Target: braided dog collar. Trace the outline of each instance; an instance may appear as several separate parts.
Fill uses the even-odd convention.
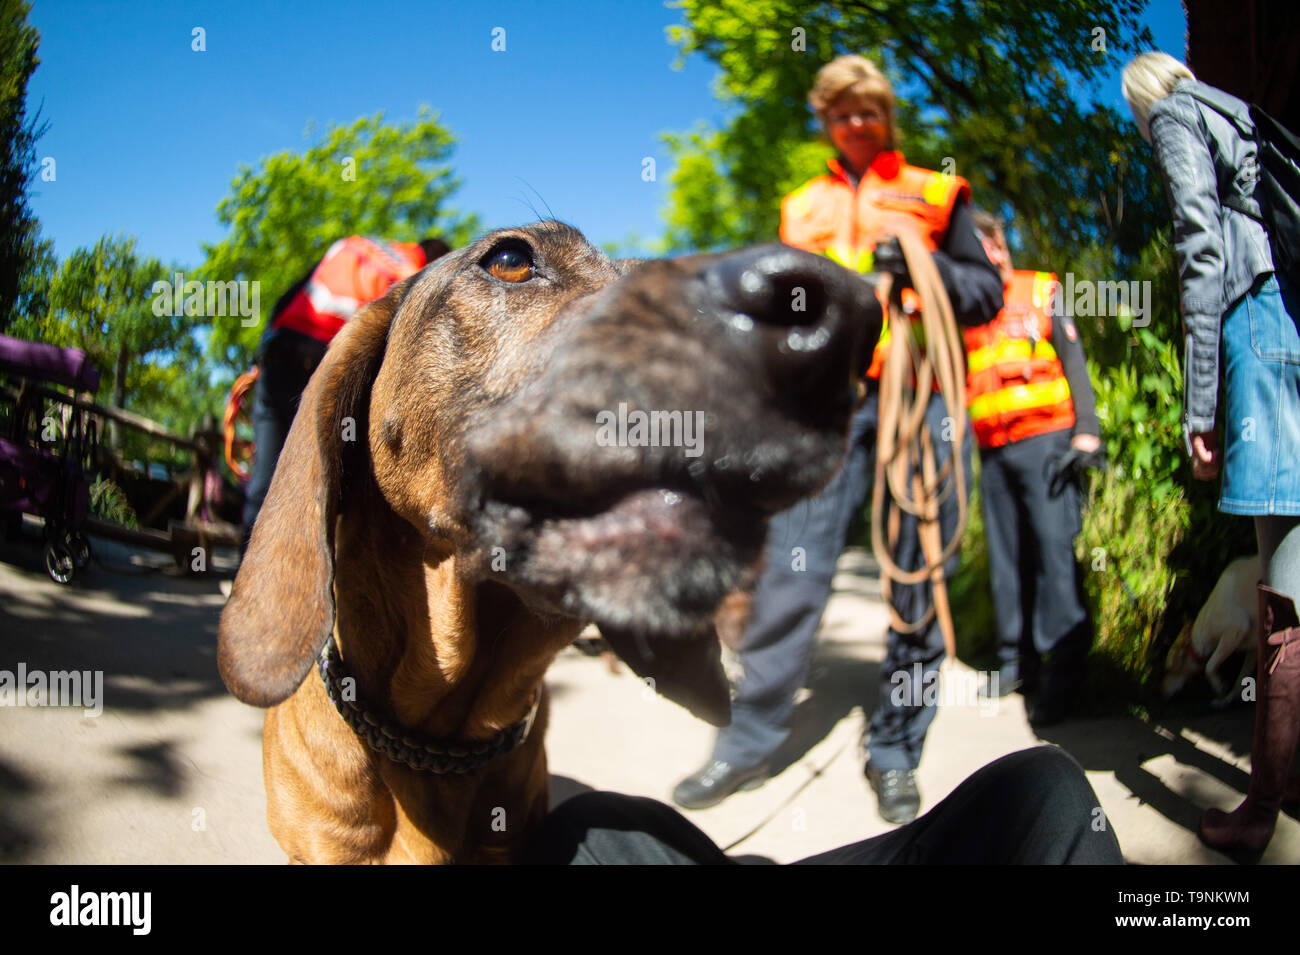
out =
[[[528,738],[542,698],[540,689],[534,691],[528,712],[523,718],[484,741],[454,741],[411,735],[407,730],[372,714],[358,701],[345,698],[342,682],[348,675],[334,639],[330,637],[318,658],[318,669],[329,698],[345,721],[371,749],[416,770],[441,774],[470,772],[484,765],[495,757],[514,750]]]

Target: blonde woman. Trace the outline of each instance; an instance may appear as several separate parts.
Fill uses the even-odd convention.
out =
[[[1123,91],[1142,137],[1152,143],[1172,211],[1186,340],[1184,427],[1195,478],[1210,480],[1223,473],[1219,511],[1254,517],[1264,581],[1259,588],[1260,650],[1251,782],[1247,798],[1232,814],[1209,808],[1200,820],[1200,836],[1207,844],[1236,857],[1257,858],[1269,844],[1282,800],[1300,796],[1300,782],[1288,779],[1300,729],[1300,628],[1293,599],[1300,595],[1300,330],[1300,291],[1275,270],[1267,235],[1258,219],[1236,207],[1258,210],[1254,198],[1257,147],[1247,103],[1198,81],[1185,65],[1165,53],[1140,54],[1123,71]],[[1224,411],[1225,447],[1218,444],[1215,423],[1220,404]],[[1218,387],[1221,353],[1225,384],[1222,396]]]

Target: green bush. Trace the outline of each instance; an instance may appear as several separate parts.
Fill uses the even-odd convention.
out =
[[[993,604],[979,480],[978,452],[975,451],[975,481],[971,491],[966,532],[962,540],[960,568],[948,583],[958,655],[962,660],[978,668],[996,667],[997,629]]]
[[[132,528],[138,527],[138,520],[122,489],[111,480],[101,477],[93,482],[90,488],[90,505],[91,513],[100,519]]]
[[[1194,616],[1227,561],[1255,548],[1251,522],[1217,513],[1218,483],[1192,480],[1181,424],[1183,388],[1183,338],[1176,264],[1167,234],[1162,232],[1145,248],[1130,278],[1152,283],[1147,326],[1134,329],[1132,315],[1076,320],[1087,352],[1109,470],[1094,481],[1076,548],[1085,572],[1085,587],[1095,614],[1094,669],[1105,675],[1100,695],[1122,691],[1130,699],[1146,689],[1162,670],[1164,652],[1183,623]],[[1107,278],[1102,252],[1092,248],[1079,257],[1080,278]]]

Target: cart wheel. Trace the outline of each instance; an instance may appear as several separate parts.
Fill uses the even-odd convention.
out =
[[[92,555],[88,538],[81,534],[76,534],[71,536],[70,547],[75,561],[75,565],[78,570],[83,569],[89,565]]]
[[[72,580],[76,567],[73,552],[63,540],[53,540],[46,543],[44,550],[44,559],[47,572],[54,582],[67,585]]]

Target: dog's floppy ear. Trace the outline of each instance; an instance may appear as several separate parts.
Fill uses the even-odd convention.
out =
[[[335,626],[334,553],[335,522],[350,482],[364,477],[368,464],[367,425],[371,385],[378,374],[392,318],[411,280],[396,284],[385,297],[364,308],[337,335],[305,389],[219,625],[218,666],[226,686],[241,701],[259,706],[275,706],[293,693],[301,683]]]
[[[687,708],[691,713],[715,726],[724,727],[731,723],[730,687],[721,663],[721,643],[711,627],[709,634],[692,637],[646,637],[630,632],[602,626],[601,633],[614,651],[637,675],[650,682],[650,686],[661,695]]]

